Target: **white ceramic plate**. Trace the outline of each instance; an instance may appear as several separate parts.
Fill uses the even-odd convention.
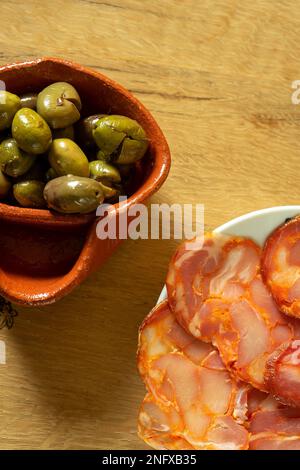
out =
[[[244,236],[252,239],[261,246],[263,245],[266,239],[271,232],[288,218],[300,214],[300,205],[294,205],[292,206],[279,206],[260,210],[248,213],[242,216],[236,218],[220,226],[213,231],[217,233],[240,236]],[[158,303],[166,299],[167,294],[165,285],[158,299]]]

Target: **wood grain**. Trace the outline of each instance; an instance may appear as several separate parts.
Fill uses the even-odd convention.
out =
[[[300,78],[300,9],[298,0],[253,0],[249,2],[210,0],[66,0],[20,1],[1,2],[1,20],[5,27],[0,30],[0,64],[46,55],[68,58],[101,71],[130,89],[151,111],[165,133],[172,151],[173,165],[168,181],[154,198],[154,202],[205,203],[205,225],[210,229],[244,212],[275,205],[299,203],[300,185],[300,106],[291,104],[291,81]],[[54,305],[40,309],[22,309],[12,331],[1,331],[0,339],[5,340],[7,349],[7,365],[0,365],[0,449],[68,449],[85,448],[108,449],[140,449],[145,447],[136,434],[136,417],[144,389],[136,371],[135,356],[138,325],[156,301],[164,281],[168,260],[176,244],[172,241],[127,241],[98,273],[92,276],[70,296]]]

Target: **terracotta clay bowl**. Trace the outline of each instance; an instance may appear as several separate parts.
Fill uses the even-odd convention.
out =
[[[102,240],[97,237],[96,226],[99,220],[95,214],[81,215],[60,215],[48,210],[21,208],[0,203],[0,294],[17,304],[30,305],[40,305],[52,303],[66,295],[93,271],[99,268],[121,242],[119,238]],[[82,116],[89,115],[99,112],[114,114],[122,114],[137,120],[144,127],[150,142],[149,149],[141,164],[140,176],[132,195],[121,205],[115,204],[117,216],[121,210],[126,210],[133,204],[143,202],[159,189],[166,178],[170,167],[170,153],[165,137],[154,119],[144,106],[124,88],[100,73],[71,62],[59,59],[46,57],[32,61],[7,65],[0,67],[0,80],[4,81],[7,90],[17,94],[32,91],[39,91],[51,83],[57,81],[65,81],[74,85],[82,98],[83,105]]]

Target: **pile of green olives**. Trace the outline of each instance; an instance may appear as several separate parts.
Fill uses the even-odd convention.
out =
[[[82,102],[77,91],[70,83],[56,82],[46,87],[39,93],[27,93],[21,96],[5,91],[0,91],[0,198],[6,202],[30,208],[49,208],[64,214],[93,212],[104,200],[114,202],[120,194],[126,195],[126,186],[134,174],[137,162],[142,159],[148,149],[148,140],[144,130],[138,122],[128,117],[120,115],[95,114],[87,117],[81,117]]]

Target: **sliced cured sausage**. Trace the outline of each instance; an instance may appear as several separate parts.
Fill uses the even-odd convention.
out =
[[[276,402],[274,399],[272,408],[269,403],[267,408],[262,407],[261,409],[253,413],[249,421],[249,430],[251,434],[250,443],[250,450],[300,450],[300,409],[276,406]]]
[[[290,220],[275,230],[268,238],[264,247],[262,259],[262,271],[264,279],[268,286],[281,311],[289,315],[300,318],[300,217],[299,216]]]
[[[225,368],[216,349],[212,346],[196,339],[186,332],[176,321],[165,301],[153,310],[141,326],[139,339],[138,362],[139,370],[149,392],[142,406],[139,421],[139,431],[142,438],[156,448],[176,449],[246,449],[248,445],[248,432],[240,423],[245,422],[247,409],[247,387],[231,378],[229,373]]]
[[[170,306],[175,313],[178,321],[185,329],[190,330],[193,319],[207,300],[216,299],[216,304],[220,304],[220,300],[226,302],[230,302],[244,295],[245,289],[258,273],[260,269],[260,258],[261,250],[253,241],[242,238],[210,234],[206,234],[203,242],[187,241],[180,245],[171,260],[166,281]]]
[[[267,394],[231,378],[225,370],[219,355],[212,345],[197,340],[180,327],[171,313],[168,304],[164,302],[154,309],[141,326],[138,356],[138,367],[149,391],[142,404],[139,415],[138,427],[141,438],[152,447],[156,449],[188,450],[199,449],[246,449],[249,443],[249,450],[300,450],[300,409],[289,408]],[[293,363],[298,360],[295,356],[286,362]],[[286,354],[287,344],[280,352]],[[286,382],[282,386],[289,386]]]
[[[184,420],[181,416],[171,404],[167,404],[160,400],[154,398],[152,394],[147,394],[142,404],[139,415],[138,424],[138,431],[141,438],[153,448],[161,450],[190,450],[194,449],[201,450],[227,450],[246,449],[248,440],[248,433],[242,426],[238,425],[228,416],[222,416],[216,417],[210,425],[206,434],[205,439],[190,443],[190,435],[185,439],[185,429],[186,425]]]
[[[281,403],[270,395],[250,387],[248,392],[247,401],[247,409],[248,422],[246,425],[250,433],[250,441],[249,450],[300,450],[300,408],[289,408]]]
[[[209,342],[216,346],[226,367],[238,378],[263,391],[268,391],[264,378],[266,362],[271,353],[284,342],[289,341],[295,337],[295,328],[292,320],[280,313],[271,295],[262,280],[260,272],[260,262],[261,250],[252,240],[236,237],[230,237],[222,235],[207,235],[202,245],[195,251],[195,242],[185,242],[177,251],[171,261],[167,279],[167,285],[169,304],[179,323],[196,338]]]
[[[161,450],[190,450],[195,448],[184,438],[184,424],[180,415],[171,403],[166,403],[160,400],[155,399],[153,395],[148,393],[144,399],[140,409],[138,421],[138,434],[147,444],[156,449]]]
[[[288,343],[281,345],[270,357],[267,363],[266,372],[266,382],[269,389],[280,401],[292,406],[300,406],[300,340],[295,340]]]

